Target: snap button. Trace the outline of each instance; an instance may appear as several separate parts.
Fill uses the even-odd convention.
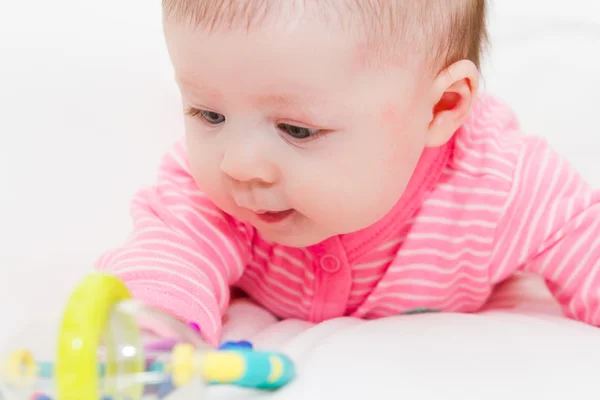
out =
[[[341,264],[338,258],[330,254],[325,254],[320,260],[320,265],[323,271],[327,272],[328,273],[334,273],[340,270]]]

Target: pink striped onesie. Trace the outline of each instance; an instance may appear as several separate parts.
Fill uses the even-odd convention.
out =
[[[543,277],[568,316],[596,326],[600,326],[600,192],[593,190],[572,167],[541,139],[523,135],[511,109],[489,96],[482,96],[468,119],[445,146],[425,150],[404,194],[389,214],[369,228],[355,233],[334,237],[308,248],[289,248],[263,240],[252,226],[237,221],[214,206],[198,189],[187,167],[184,146],[180,143],[164,158],[156,185],[139,192],[132,201],[133,233],[122,247],[108,252],[99,259],[98,268],[112,272],[124,280],[135,297],[189,322],[198,323],[210,344],[217,345],[220,339],[223,317],[230,299],[230,287],[239,287],[257,302],[282,318],[298,318],[316,322],[342,316],[376,318],[424,310],[473,312],[482,308],[496,285],[518,271],[532,272]]]

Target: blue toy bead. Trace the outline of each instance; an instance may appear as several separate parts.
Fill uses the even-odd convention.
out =
[[[100,399],[103,400],[113,400],[113,398],[109,396],[104,396]],[[127,398],[124,400],[131,400],[133,399]]]
[[[38,373],[39,378],[45,379],[49,379],[53,377],[53,371],[54,367],[52,363],[50,362],[46,362],[42,361],[38,363],[39,370]]]
[[[236,342],[233,342],[229,341],[224,343],[219,346],[219,350],[227,350],[235,348]]]
[[[232,342],[234,341],[230,341],[223,343],[219,348],[219,350],[253,350],[253,346],[250,342],[246,341]]]
[[[165,370],[165,365],[163,362],[157,361],[152,361],[147,368],[147,372],[164,372]]]
[[[162,399],[166,397],[173,392],[175,388],[170,378],[168,378],[168,379],[161,383],[158,389],[157,395],[159,399]]]
[[[44,394],[37,394],[32,397],[32,400],[52,400],[51,397],[48,396]]]

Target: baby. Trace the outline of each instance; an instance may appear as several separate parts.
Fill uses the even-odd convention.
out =
[[[520,270],[541,275],[569,317],[600,326],[600,192],[594,190],[543,139],[522,135],[513,111],[493,97],[478,93],[480,53],[486,40],[484,0],[163,0],[165,38],[184,106],[186,136],[165,156],[155,185],[140,191],[132,202],[133,233],[122,247],[103,254],[97,266],[122,278],[136,298],[201,327],[205,340],[217,346],[233,286],[281,318],[298,318],[316,322],[342,316],[373,318],[430,310],[474,313],[484,306],[495,286]]]

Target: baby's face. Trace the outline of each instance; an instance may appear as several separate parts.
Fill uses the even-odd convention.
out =
[[[209,32],[167,20],[164,25],[167,42],[186,112],[185,123],[191,171],[199,187],[220,208],[240,220],[251,222],[264,238],[284,245],[298,247],[310,246],[332,236],[361,230],[381,219],[399,200],[420,157],[432,111],[425,99],[430,80],[421,76],[417,67],[374,68],[359,65],[364,56],[359,45],[344,32],[317,21],[307,21],[279,28],[271,26],[246,32]]]

